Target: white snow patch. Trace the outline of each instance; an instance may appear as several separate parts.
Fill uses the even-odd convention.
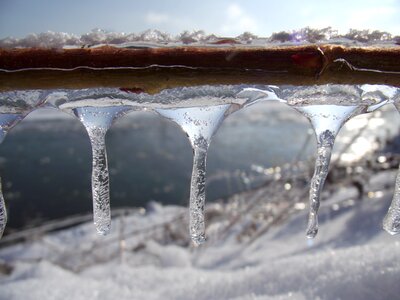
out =
[[[382,190],[382,197],[368,198],[358,202],[350,201],[357,194],[353,188],[340,189],[321,205],[320,232],[317,238],[311,243],[303,236],[306,225],[306,210],[293,215],[287,222],[277,225],[250,245],[238,242],[234,236],[228,236],[225,241],[209,242],[202,248],[189,248],[166,242],[162,237],[155,239],[138,234],[124,236],[125,253],[119,256],[121,237],[120,219],[114,220],[113,230],[110,236],[103,238],[95,236],[92,224],[86,224],[67,230],[51,234],[30,243],[16,245],[0,249],[0,259],[14,268],[11,275],[0,275],[1,294],[0,299],[86,299],[194,299],[198,300],[229,299],[235,300],[294,299],[397,299],[400,292],[398,281],[400,274],[400,237],[387,235],[381,228],[381,221],[391,200],[392,191]],[[132,229],[149,228],[175,217],[184,211],[181,207],[154,205],[151,212],[125,217],[123,221],[125,233]],[[392,183],[394,171],[375,176],[371,184],[375,188],[381,188],[381,184]],[[88,261],[89,265],[74,272],[61,266],[60,262],[81,264]],[[102,257],[110,258],[103,262]],[[116,256],[108,255],[116,252]]]

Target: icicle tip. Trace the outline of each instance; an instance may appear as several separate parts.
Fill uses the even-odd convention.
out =
[[[313,229],[308,229],[306,233],[306,237],[309,239],[313,239],[317,236],[318,230],[317,228],[311,228]]]
[[[101,236],[105,236],[109,234],[111,229],[111,226],[107,225],[109,226],[104,226],[100,227],[95,224],[96,228],[97,234]]]
[[[389,212],[385,217],[383,221],[383,229],[391,235],[396,235],[400,233],[400,219],[393,217],[391,213]]]
[[[202,234],[200,235],[191,235],[192,244],[197,247],[205,243],[206,239],[204,235]]]

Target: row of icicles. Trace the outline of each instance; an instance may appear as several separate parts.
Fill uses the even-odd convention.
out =
[[[190,189],[189,214],[189,229],[191,238],[195,246],[205,242],[205,219],[204,215],[205,201],[206,169],[207,152],[213,136],[225,118],[236,111],[259,101],[272,100],[288,103],[277,97],[274,91],[268,88],[262,90],[253,88],[245,88],[236,96],[248,99],[244,104],[229,104],[195,107],[155,109],[158,114],[178,124],[187,135],[193,149],[193,166]],[[335,139],[340,129],[346,121],[357,115],[370,112],[387,103],[394,102],[393,99],[387,99],[374,105],[366,105],[360,100],[358,105],[336,105],[330,104],[290,105],[309,120],[314,130],[317,142],[317,155],[314,174],[311,180],[309,198],[310,207],[308,220],[307,237],[314,238],[318,231],[318,220],[317,215],[320,204],[320,197],[323,186],[328,173],[330,160]],[[63,108],[63,106],[52,103],[52,105],[77,117],[86,128],[91,142],[93,159],[92,174],[92,188],[94,223],[99,234],[104,235],[110,231],[111,225],[109,178],[105,140],[106,132],[116,120],[136,108],[132,106],[84,106],[73,108]],[[383,222],[383,228],[391,234],[396,234],[400,232],[400,171],[396,180],[395,192],[392,203]],[[7,132],[27,115],[31,110],[21,113],[0,113],[0,142],[2,142]],[[0,238],[3,233],[7,219],[7,215],[3,196],[0,188]],[[400,106],[394,103],[400,112]]]

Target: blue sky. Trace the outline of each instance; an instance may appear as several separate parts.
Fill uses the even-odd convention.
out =
[[[208,33],[213,33],[226,36],[235,36],[247,31],[263,36],[268,36],[273,32],[296,29],[308,26],[319,28],[330,26],[337,29],[342,33],[351,28],[362,29],[375,29],[388,31],[396,35],[400,35],[400,0],[346,0],[329,1],[317,0],[305,1],[287,0],[283,1],[243,0],[232,1],[228,0],[211,0],[195,1],[173,0],[168,1],[156,0],[124,0],[118,1],[88,0],[0,0],[0,39],[8,36],[23,37],[30,33],[36,33],[48,31],[59,31],[78,34],[86,33],[95,28],[99,28],[121,32],[134,32],[138,33],[150,28],[177,34],[185,30],[204,30]]]

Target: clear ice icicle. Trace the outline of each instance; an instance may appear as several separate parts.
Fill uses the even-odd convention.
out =
[[[12,91],[0,93],[0,143],[2,143],[8,131],[24,118],[28,113],[43,103],[48,93],[47,91],[33,90],[26,90],[22,91]],[[7,220],[7,214],[4,199],[2,192],[1,182],[0,184],[0,239],[3,234]]]
[[[231,105],[221,105],[205,107],[195,107],[171,109],[157,109],[156,111],[161,115],[177,123],[187,134],[192,146],[194,154],[193,157],[193,166],[190,189],[189,212],[189,228],[192,241],[197,245],[202,244],[205,240],[205,219],[204,212],[205,204],[206,164],[208,148],[212,137],[226,116]]]
[[[14,114],[0,113],[0,144],[2,143],[8,131],[20,121],[23,119],[24,115],[20,114]],[[7,221],[7,213],[4,199],[2,191],[1,180],[0,178],[0,238],[2,237]]]
[[[92,157],[93,161],[92,166],[92,187],[93,209],[93,217],[97,232],[102,235],[106,235],[109,231],[111,227],[111,217],[108,167],[105,140],[106,133],[116,119],[128,112],[131,108],[124,106],[118,107],[114,106],[108,107],[81,107],[72,109],[73,113],[78,117],[85,127],[88,133],[90,139],[92,150]]]
[[[310,192],[309,196],[310,208],[308,220],[308,225],[306,234],[308,238],[314,238],[318,232],[318,211],[320,204],[320,195],[329,170],[329,166],[333,147],[336,136],[340,129],[347,120],[353,116],[361,112],[366,106],[349,106],[327,105],[309,105],[307,106],[295,106],[294,108],[308,118],[312,125],[317,138],[317,156],[315,166],[314,174],[311,180],[310,187]]]
[[[396,179],[395,185],[395,189],[392,201],[387,213],[383,221],[383,227],[385,231],[392,235],[399,234],[400,232],[400,166],[399,169]],[[396,108],[400,113],[400,103],[397,101],[394,102]],[[400,96],[400,92],[398,92],[399,97]]]
[[[395,187],[395,189],[392,201],[387,213],[383,221],[383,226],[384,230],[388,232],[389,234],[394,235],[400,233],[400,167],[396,178]]]

